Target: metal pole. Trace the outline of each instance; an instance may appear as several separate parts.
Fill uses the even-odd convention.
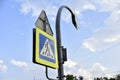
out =
[[[63,67],[63,63],[62,65],[63,60],[62,62],[62,56],[61,43],[61,33],[60,29],[61,31],[60,26],[60,19],[62,8],[59,8],[56,19],[56,35],[57,41],[57,45],[58,59],[58,63],[59,61],[58,66],[59,64],[58,73],[58,79],[60,80],[64,80],[63,74],[64,76]]]
[[[72,9],[70,9],[66,6],[61,6],[58,11],[56,19],[56,31],[57,45],[58,59],[59,64],[58,73],[58,80],[64,80],[64,75],[63,62],[62,49],[61,43],[62,45],[61,38],[61,32],[60,29],[61,31],[60,26],[60,21],[62,9],[65,8],[69,10],[72,16],[72,19],[73,23],[77,29],[77,25],[75,20],[75,16],[71,10]]]

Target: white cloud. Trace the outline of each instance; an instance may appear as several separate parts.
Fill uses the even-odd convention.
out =
[[[105,72],[108,71],[106,70],[108,69],[101,64],[99,63],[95,63],[92,65],[93,66],[87,69],[83,67],[80,66],[80,64],[78,64],[75,62],[71,60],[69,60],[66,65],[66,62],[65,65],[65,75],[70,74],[72,74],[79,77],[80,76],[82,76],[88,80],[89,78],[89,80],[93,80],[94,77],[98,77],[107,76],[111,76]],[[71,66],[70,64],[71,62]]]
[[[93,37],[89,38],[84,41],[83,46],[93,52],[100,51],[107,49],[115,45],[120,43],[120,31],[119,33],[120,29],[116,28],[112,30],[111,31],[108,27],[108,29],[103,29],[93,35]]]
[[[31,66],[30,64],[28,68],[27,66],[27,72],[33,75],[35,79],[36,80],[46,80],[47,79],[45,75],[46,75],[45,72],[45,66],[40,65],[36,64],[31,64]],[[58,77],[57,73],[57,69],[53,69],[48,67],[48,76],[51,78],[55,79],[56,77],[57,75]]]
[[[23,61],[11,60],[11,64],[12,64],[18,67],[23,67],[24,68],[28,67],[28,64],[27,63]]]
[[[90,71],[94,76],[99,77],[106,75],[109,75],[105,73],[107,70],[108,69],[99,63],[95,63],[94,65],[93,63],[92,69],[91,67]]]
[[[92,4],[88,3],[82,6],[84,7],[81,9],[86,10],[91,10],[95,11],[96,9],[96,7]]]
[[[87,80],[90,79],[88,80],[93,80],[93,74],[90,73],[89,69],[79,68],[78,71],[79,75],[77,76],[81,76],[80,75],[87,79]]]
[[[32,16],[38,16],[43,9],[46,11],[47,15],[52,16],[49,18],[53,20],[53,17],[55,17],[57,13],[59,7],[63,5],[65,5],[69,7],[74,11],[77,16],[81,16],[81,12],[85,10],[96,10],[96,8],[93,4],[88,1],[84,1],[84,0],[82,1],[78,0],[74,1],[64,0],[63,1],[59,0],[55,1],[57,0],[53,1],[45,0],[35,0],[37,1],[31,0],[20,0],[22,1],[18,1],[21,5],[20,11],[25,14],[31,13],[30,14],[32,13]],[[70,13],[65,13],[64,11],[62,20],[67,21],[67,22],[70,21]]]
[[[28,14],[31,10],[31,6],[29,1],[26,1],[26,4],[22,3],[24,4],[21,4],[21,8],[20,11],[25,14]],[[27,6],[26,7],[26,5],[27,5]]]
[[[77,63],[69,59],[67,60],[69,61],[65,62],[65,66],[70,68],[74,67]]]
[[[93,71],[95,70],[96,72],[96,70],[105,71],[108,69],[104,67],[99,63],[95,63],[92,67]]]
[[[6,72],[8,68],[7,67],[4,63],[4,61],[2,60],[0,60],[0,71]]]
[[[120,32],[117,32],[119,29],[120,31],[120,29],[116,28],[116,33],[114,30],[107,29],[103,28],[105,29],[102,29],[99,31],[95,33],[94,34],[91,38],[86,39],[83,43],[83,46],[88,49],[92,52],[95,52],[105,50],[115,45],[120,43]]]
[[[96,50],[95,49],[95,45],[96,45],[98,41],[97,42],[94,38],[90,38],[86,40],[85,40],[83,44],[82,45],[90,50],[90,51],[95,52]]]
[[[107,12],[111,13],[110,14],[110,15],[106,20],[105,18],[104,25],[101,29],[100,29],[94,33],[93,34],[92,36],[85,40],[84,39],[83,46],[93,52],[105,50],[112,47],[113,46],[120,43],[120,25],[119,27],[120,23],[120,12],[119,8],[120,10],[120,6],[119,3],[120,5],[120,0],[97,0],[100,7],[99,9],[98,7],[98,11]],[[100,25],[99,27],[101,27]]]
[[[107,43],[111,43],[116,42],[120,40],[120,34],[116,35],[118,34],[115,35],[105,39],[104,41]]]
[[[55,8],[57,7],[53,5],[53,3],[48,0],[40,0],[42,1],[38,0],[34,1],[35,0],[23,0],[19,3],[21,3],[21,7],[20,11],[25,14],[32,13],[32,16],[38,16],[42,10],[44,10],[49,14],[47,15],[52,15],[52,16],[56,15],[57,8]]]
[[[117,7],[120,7],[120,0],[97,0],[97,2],[99,5],[100,6],[99,11],[112,11],[119,8]]]

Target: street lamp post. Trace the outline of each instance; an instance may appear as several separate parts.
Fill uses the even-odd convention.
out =
[[[56,19],[56,31],[57,45],[58,59],[59,64],[58,75],[58,79],[60,80],[64,80],[64,76],[63,63],[62,49],[61,42],[61,37],[60,24],[61,13],[63,8],[66,8],[71,14],[72,18],[72,22],[77,30],[77,27],[78,29],[77,25],[74,13],[72,11],[69,7],[65,6],[61,6],[58,11]]]

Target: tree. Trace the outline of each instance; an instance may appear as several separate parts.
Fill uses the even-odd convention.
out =
[[[69,74],[66,76],[66,80],[73,80],[74,78],[74,76]]]
[[[78,80],[76,76],[74,76],[73,80]]]
[[[98,78],[94,78],[94,80],[100,80],[100,78],[96,77]]]
[[[79,76],[79,80],[83,80],[83,76]]]
[[[106,77],[104,77],[104,80],[110,80]]]
[[[116,80],[120,80],[120,75],[119,73],[116,77]]]
[[[111,78],[108,80],[115,80],[115,78]]]

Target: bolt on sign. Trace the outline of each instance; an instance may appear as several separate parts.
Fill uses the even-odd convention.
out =
[[[53,68],[56,68],[54,69],[58,68],[58,59],[57,52],[56,43],[56,39],[52,36],[40,29],[41,28],[35,27],[37,28],[33,29],[33,62],[39,64]]]

